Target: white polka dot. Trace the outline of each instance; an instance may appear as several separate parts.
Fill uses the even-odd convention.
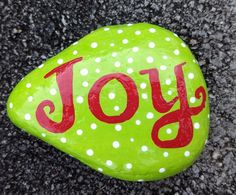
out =
[[[163,155],[164,157],[168,157],[169,153],[168,152],[164,152]]]
[[[105,26],[104,31],[109,31],[111,29],[107,27],[106,28]]]
[[[160,68],[160,70],[166,70],[167,68],[167,66],[163,65],[161,65]]]
[[[13,107],[13,103],[11,101],[9,104],[9,108],[12,109]]]
[[[26,120],[30,120],[31,118],[31,116],[28,112],[27,115],[26,113],[24,117],[25,119]]]
[[[79,129],[76,131],[77,135],[82,135],[83,134],[83,130]]]
[[[138,52],[139,50],[139,48],[137,47],[133,47],[132,50],[134,52]]]
[[[58,59],[57,62],[59,64],[63,64],[63,59]]]
[[[120,30],[117,30],[118,35],[119,34],[123,33],[123,30],[119,29]]]
[[[117,56],[117,52],[113,52],[112,55],[112,57],[116,57]]]
[[[135,35],[140,35],[141,33],[141,31],[135,31]]]
[[[50,89],[50,94],[52,95],[56,95],[57,92],[55,88],[51,88],[53,89]]]
[[[133,73],[133,69],[132,68],[128,68],[127,71],[128,74],[132,74]]]
[[[83,87],[88,87],[88,85],[89,85],[87,81],[84,81],[82,84]]]
[[[165,83],[166,81],[166,85],[170,85],[171,84],[171,80],[170,79],[166,79]]]
[[[149,32],[153,33],[157,31],[153,28],[151,28],[150,27]]]
[[[66,143],[67,141],[68,140],[64,137],[60,138],[60,140],[62,143]]]
[[[119,148],[120,147],[120,143],[118,141],[114,141],[112,144],[113,148]]]
[[[92,123],[90,126],[91,129],[94,130],[98,127],[97,126],[95,123]]]
[[[78,41],[77,41],[72,44],[73,45],[74,45],[78,44]]]
[[[161,173],[165,172],[165,168],[160,168],[159,171],[159,173]]]
[[[114,99],[116,95],[114,94],[116,93],[110,92],[108,95],[109,99]]]
[[[76,102],[80,104],[83,103],[84,99],[82,96],[78,96],[76,99]]]
[[[167,134],[171,134],[172,132],[172,131],[169,127],[166,131]]]
[[[195,103],[196,99],[195,97],[191,97],[190,100],[191,103]]]
[[[153,63],[154,59],[153,57],[149,56],[146,58],[146,61],[149,63]]]
[[[33,100],[33,98],[34,97],[30,96],[26,99],[30,102],[34,101]]]
[[[45,133],[41,133],[42,137],[46,137],[46,134]]]
[[[120,109],[120,107],[118,106],[114,106],[114,110],[117,111],[121,110]]]
[[[98,68],[96,68],[95,71],[96,73],[100,73],[100,69]]]
[[[181,45],[182,47],[186,47],[186,44],[182,42]]]
[[[39,66],[38,67],[40,70],[44,65],[45,64],[42,64]]]
[[[100,172],[103,172],[103,169],[102,168],[98,168],[99,173]]]
[[[26,86],[28,88],[32,87],[31,86],[31,83],[27,83]]]
[[[173,32],[174,36],[178,37],[178,36],[175,32],[174,34]]]
[[[210,114],[208,114],[207,117],[210,118]]]
[[[189,79],[193,79],[194,78],[194,74],[193,73],[189,73],[188,76]]]
[[[134,138],[130,138],[130,142],[134,142]]]
[[[149,48],[154,48],[155,47],[155,43],[153,42],[149,42],[149,46],[148,44]]]
[[[147,120],[148,119],[152,119],[154,116],[155,115],[151,112],[148,112],[146,115]]]
[[[111,160],[107,160],[106,163],[107,166],[112,166],[113,162]]]
[[[141,147],[141,151],[145,152],[148,151],[148,147],[145,145],[144,145]]]
[[[114,64],[115,67],[120,67],[121,63],[118,61],[117,60]]]
[[[195,64],[197,62],[194,58],[193,61]]]
[[[88,156],[93,156],[94,152],[92,149],[88,149],[86,152]]]
[[[165,60],[169,59],[168,58],[168,56],[165,55],[161,57],[164,59]]]
[[[145,180],[141,179],[136,180],[139,182],[143,182]]]
[[[110,43],[110,46],[113,47],[116,45],[114,43]]]
[[[166,41],[170,41],[171,39],[168,37],[165,38]]]
[[[130,163],[128,163],[125,165],[127,169],[132,169],[132,164]]]
[[[96,48],[98,46],[97,42],[92,42],[91,45],[92,48]]]
[[[189,155],[190,157],[190,152],[189,151],[185,151],[184,154],[184,156],[188,157]]]
[[[172,91],[170,90],[169,89],[167,93],[169,94],[167,95],[172,95]]]
[[[79,51],[75,50],[73,51],[73,55],[75,55],[79,53],[77,52]]]
[[[100,57],[96,57],[98,58],[95,58],[95,62],[100,63],[101,62],[101,58]]]
[[[144,99],[148,99],[148,95],[146,93],[142,93],[142,98]]]
[[[123,39],[122,42],[123,44],[127,44],[128,42],[128,40],[127,39]]]
[[[133,61],[134,61],[132,57],[129,57],[127,60],[128,63],[133,63]]]
[[[84,68],[80,70],[80,74],[83,76],[86,76],[88,74],[88,70],[85,68]]]
[[[140,120],[136,120],[135,123],[136,125],[140,125],[141,123],[141,121]]]
[[[131,26],[134,25],[130,23],[128,24],[127,25],[127,26]]]
[[[176,55],[179,55],[180,53],[178,49],[176,49],[172,52]]]
[[[194,127],[195,129],[199,129],[200,127],[200,125],[197,121],[195,124],[194,122]]]
[[[116,132],[117,131],[121,131],[122,130],[122,126],[120,124],[116,124],[115,127]]]
[[[145,84],[147,83],[141,83],[140,86],[141,89],[145,89],[147,85]]]

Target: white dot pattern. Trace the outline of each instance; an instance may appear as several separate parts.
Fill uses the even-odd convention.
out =
[[[60,140],[62,143],[66,143],[67,141],[68,140],[64,137],[60,138]]]
[[[61,65],[62,63],[63,65],[63,59],[59,59],[58,58],[57,63]]]
[[[148,151],[148,147],[145,145],[144,144],[141,148],[141,151],[146,152]]]
[[[79,136],[83,134],[83,130],[79,129],[76,131],[77,135],[79,135]]]
[[[92,123],[90,126],[91,129],[94,130],[98,127],[97,126],[95,123]]]
[[[25,119],[26,120],[31,120],[31,116],[28,112],[27,115],[26,113],[24,117]]]
[[[146,116],[147,119],[152,119],[154,116],[155,115],[151,112],[148,112]]]
[[[113,148],[117,149],[118,148],[120,147],[120,143],[118,141],[114,141],[112,144]]]
[[[118,125],[115,125],[115,130],[117,131],[121,131],[122,130],[122,126],[120,124],[116,124]]]
[[[86,76],[88,74],[88,70],[85,68],[84,68],[80,70],[80,74],[83,76]]]
[[[113,164],[114,163],[110,160],[107,160],[106,163],[107,166],[112,166]]]
[[[189,157],[190,156],[190,152],[189,151],[185,151],[184,154],[185,157]]]
[[[86,152],[88,156],[93,156],[94,155],[94,151],[92,149],[88,149]]]
[[[96,42],[92,42],[91,44],[91,48],[97,48],[98,47],[98,43]]]
[[[200,127],[200,125],[197,121],[195,124],[194,122],[194,127],[195,129],[199,129]]]
[[[54,96],[54,94],[55,96],[57,92],[55,88],[51,88],[53,89],[50,89],[50,94]]]
[[[132,164],[131,163],[127,163],[126,166],[127,169],[132,169]]]
[[[153,63],[154,62],[154,58],[152,56],[148,56],[146,59],[147,63]]]
[[[159,171],[159,173],[161,173],[165,172],[165,168],[160,168]]]

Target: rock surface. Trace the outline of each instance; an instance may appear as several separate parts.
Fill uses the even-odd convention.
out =
[[[116,193],[131,194],[165,194],[169,193],[176,194],[233,194],[236,189],[235,175],[236,137],[235,127],[236,123],[235,92],[236,78],[235,39],[235,1],[223,0],[175,1],[160,1],[154,4],[152,0],[138,1],[109,1],[100,0],[91,2],[87,1],[76,2],[72,0],[62,4],[58,0],[53,3],[46,1],[10,1],[0,2],[1,14],[0,44],[1,62],[0,68],[1,84],[0,119],[1,123],[0,130],[0,174],[0,188],[3,193],[55,193],[68,193],[79,192],[83,194],[112,194]],[[208,85],[211,108],[211,126],[209,140],[203,154],[196,164],[182,174],[159,182],[141,183],[124,182],[100,175],[77,161],[14,127],[6,115],[6,101],[11,90],[22,77],[38,66],[46,59],[53,56],[92,30],[102,26],[113,24],[128,23],[133,22],[147,22],[160,25],[178,34],[186,42],[197,57]]]
[[[63,151],[96,170],[110,176],[124,180],[137,181],[147,181],[158,180],[175,175],[191,166],[202,151],[208,137],[209,123],[209,104],[206,85],[199,65],[187,45],[174,33],[158,26],[146,23],[107,26],[100,28],[87,35],[42,64],[23,78],[12,91],[8,100],[7,112],[10,119],[16,126]]]

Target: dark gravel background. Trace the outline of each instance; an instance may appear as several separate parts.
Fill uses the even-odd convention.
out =
[[[6,1],[0,0],[0,7],[0,124],[0,194],[72,194],[76,193],[83,194],[184,194],[235,194],[236,188],[236,58],[236,1],[224,0],[202,0],[194,1],[166,0],[155,1],[147,0],[99,0],[95,1],[85,0],[77,2],[73,0],[54,1],[46,0],[10,0]],[[203,153],[197,162],[188,170],[174,177],[157,182],[150,182],[142,183],[121,181],[104,176],[94,171],[67,155],[16,128],[9,120],[6,115],[6,101],[9,94],[18,81],[46,59],[53,56],[79,38],[84,36],[94,29],[105,25],[136,22],[147,22],[160,25],[177,33],[187,42],[198,59],[207,82],[208,86],[211,105],[211,124],[209,140]]]

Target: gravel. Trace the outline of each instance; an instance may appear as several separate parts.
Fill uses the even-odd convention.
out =
[[[78,3],[74,0],[55,1],[45,0],[5,0],[0,2],[0,83],[0,194],[73,194],[77,193],[82,194],[181,194],[235,194],[236,188],[236,57],[236,1],[224,0],[200,0],[196,1],[164,0],[157,1],[145,0],[82,0]],[[73,42],[99,27],[114,24],[131,23],[146,22],[160,25],[177,33],[191,48],[199,62],[208,86],[211,105],[211,124],[209,140],[203,153],[193,166],[181,174],[161,181],[151,182],[125,182],[102,175],[92,170],[78,161],[15,127],[6,116],[6,101],[11,91],[18,81],[32,70],[41,64],[44,60],[53,56],[68,46]]]

